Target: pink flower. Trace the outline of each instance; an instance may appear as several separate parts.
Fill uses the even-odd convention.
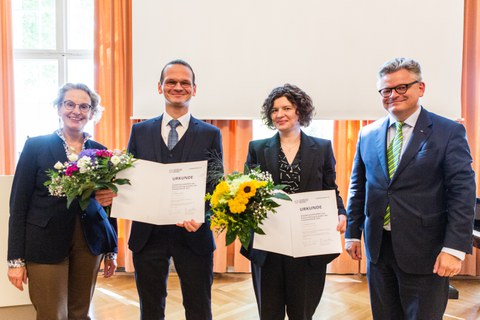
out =
[[[111,151],[107,150],[97,150],[95,155],[98,157],[107,158],[111,157],[114,154]]]
[[[79,169],[76,164],[72,163],[74,164],[69,165],[65,172],[66,177],[67,176],[70,176],[75,172],[79,170]]]

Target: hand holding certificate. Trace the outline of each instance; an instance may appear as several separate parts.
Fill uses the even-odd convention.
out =
[[[339,232],[336,229],[338,221],[338,212],[335,191],[332,190],[290,194],[291,201],[282,201],[277,209],[277,213],[269,216],[263,223],[263,229],[266,235],[255,235],[253,246],[254,248],[295,257],[340,253],[342,252],[341,240]]]
[[[204,222],[205,216],[205,205],[204,198],[206,186],[207,166],[207,161],[187,162],[165,164],[141,160],[136,160],[135,167],[121,172],[118,176],[130,179],[131,185],[120,186],[118,196],[114,198],[112,208],[112,216],[114,217],[161,225],[177,224],[179,222],[194,220],[198,222]]]

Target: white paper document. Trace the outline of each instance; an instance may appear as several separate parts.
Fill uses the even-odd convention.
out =
[[[253,245],[254,248],[295,257],[340,253],[342,252],[341,235],[336,229],[338,222],[338,212],[335,190],[327,190],[325,191],[319,191],[289,194],[292,201],[275,199],[280,205],[274,214],[270,213],[261,226],[266,235],[255,234]]]
[[[130,180],[131,185],[118,185],[118,196],[113,199],[111,214],[112,217],[127,219],[159,225],[168,225],[193,219],[197,222],[204,222],[205,216],[205,203],[204,198],[206,190],[207,161],[188,162],[165,164],[143,160],[137,160],[132,168],[127,169],[117,174],[117,178],[126,178]]]

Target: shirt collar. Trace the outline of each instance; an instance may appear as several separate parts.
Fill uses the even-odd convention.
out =
[[[415,127],[415,125],[417,121],[419,116],[422,109],[421,105],[415,112],[404,121],[404,124],[406,124],[411,127]],[[389,128],[394,125],[397,121],[390,113],[389,116]]]
[[[187,129],[190,121],[191,115],[190,111],[189,113],[188,111],[186,114],[176,119],[180,122],[180,123],[183,128]],[[167,126],[170,121],[170,120],[174,119],[166,112],[164,112],[163,118],[163,122],[164,126]]]

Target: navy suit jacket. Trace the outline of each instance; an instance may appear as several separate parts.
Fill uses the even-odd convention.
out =
[[[219,129],[211,125],[197,119],[191,117],[188,129],[181,139],[185,139],[184,147],[182,151],[181,162],[185,162],[207,160],[211,160],[213,154],[222,155],[221,135]],[[137,159],[141,159],[158,162],[162,162],[162,144],[164,144],[161,134],[162,115],[158,117],[138,123],[133,125],[129,142],[128,149]],[[207,254],[214,251],[215,245],[210,227],[210,224],[206,216],[205,223],[195,232],[189,232],[182,228],[178,228],[186,242],[195,253],[200,254]],[[155,225],[146,223],[133,221],[129,243],[129,247],[133,252],[137,252],[141,251],[147,242]],[[207,184],[207,192],[212,192],[214,184]]]
[[[391,235],[394,252],[399,268],[408,273],[431,274],[436,259],[443,246],[468,253],[472,251],[472,234],[475,200],[475,177],[471,165],[472,161],[464,127],[457,123],[429,112],[422,108],[408,144],[393,177],[389,179],[386,156],[387,142],[388,116],[363,128],[360,133],[351,178],[347,211],[348,215],[348,225],[345,237],[360,239],[363,229],[367,258],[374,263],[378,261],[382,240],[384,213],[389,202],[391,209]]]
[[[52,169],[57,161],[64,162],[68,161],[62,139],[55,133],[53,134],[27,139],[16,168],[10,199],[10,212],[8,246],[8,259],[24,258],[26,261],[38,263],[57,263],[66,258],[69,254],[75,223],[75,216],[79,214],[83,231],[91,252],[95,255],[110,252],[117,252],[117,236],[109,221],[105,212],[96,200],[92,198],[87,209],[82,211],[77,201],[73,202],[68,210],[66,198],[50,196],[47,188],[43,183],[49,179],[46,173],[47,169]],[[102,144],[89,140],[85,143],[85,148],[94,149],[106,149]]]
[[[338,214],[346,214],[343,202],[336,185],[335,160],[331,143],[329,140],[312,137],[307,135],[302,132],[300,153],[301,159],[300,166],[301,170],[300,177],[300,192],[327,190],[335,190],[337,195],[337,200]],[[279,160],[280,145],[278,133],[271,138],[261,140],[251,141],[249,145],[248,155],[246,165],[250,167],[255,167],[260,166],[262,171],[267,171],[271,174],[275,184],[280,184]],[[262,266],[264,263],[268,252],[262,250],[252,249],[252,244],[248,250],[241,249],[241,253],[257,265]],[[312,265],[317,265],[326,264],[330,262],[338,256],[338,254],[311,256],[307,258]]]

